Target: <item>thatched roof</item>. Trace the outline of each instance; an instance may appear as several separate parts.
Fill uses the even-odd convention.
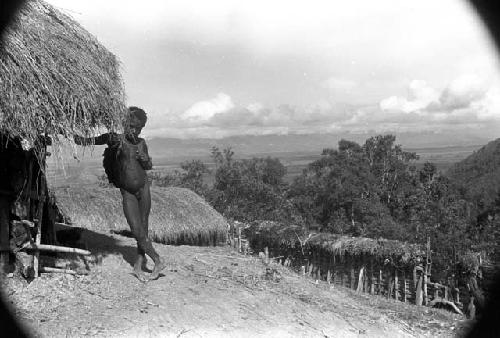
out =
[[[228,225],[224,217],[211,207],[205,200],[189,189],[152,187],[151,191],[152,205],[149,221],[149,230],[150,238],[157,242],[168,244],[212,245],[225,242],[227,233]],[[96,186],[82,186],[80,187],[63,187],[55,189],[56,202],[63,214],[69,217],[73,225],[91,230],[108,231],[112,230],[117,231],[130,230],[122,210],[122,198],[118,188],[103,188]]]
[[[92,134],[98,128],[104,127],[113,129],[120,126],[120,120],[124,110],[124,92],[117,58],[105,48],[89,33],[71,18],[40,0],[29,0],[21,9],[17,17],[4,36],[6,41],[0,47],[0,133],[5,133],[11,136],[19,136],[33,143],[39,134],[46,133],[56,137],[58,135],[70,136],[77,132],[81,134]]]
[[[365,238],[363,237],[354,237],[328,233],[309,233],[303,228],[299,226],[282,224],[278,222],[264,221],[254,222],[244,231],[251,242],[255,243],[259,242],[264,245],[296,248],[302,245],[305,251],[321,251],[330,255],[337,256],[342,256],[346,255],[355,256],[366,256],[371,257],[380,262],[390,258],[391,264],[406,264],[411,262],[418,258],[425,256],[425,250],[421,245],[408,243],[394,240]]]
[[[409,263],[419,257],[425,256],[425,251],[422,246],[415,244],[393,240],[389,240],[381,238],[377,239],[358,237],[343,236],[334,234],[319,234],[310,239],[309,245],[313,247],[320,248],[329,253],[340,256],[346,254],[353,256],[369,256],[381,260],[390,259],[393,264]]]

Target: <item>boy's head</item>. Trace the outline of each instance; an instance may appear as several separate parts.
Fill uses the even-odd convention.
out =
[[[126,134],[134,137],[138,137],[146,123],[147,117],[145,111],[138,107],[132,106],[128,108],[128,116],[127,120],[125,124],[125,132]]]

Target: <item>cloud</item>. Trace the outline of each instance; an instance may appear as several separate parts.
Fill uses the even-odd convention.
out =
[[[414,80],[409,84],[408,91],[408,97],[404,97],[392,96],[381,101],[379,105],[382,111],[398,111],[406,113],[414,112],[424,108],[435,102],[437,102],[439,98],[439,92],[435,89],[427,85],[426,81]]]
[[[184,119],[195,121],[207,121],[211,118],[216,115],[227,111],[235,107],[230,96],[224,93],[219,93],[216,97],[205,101],[201,101],[194,104],[188,109],[180,116]]]
[[[493,83],[488,84],[477,74],[472,73],[461,75],[450,82],[445,88],[440,91],[427,85],[422,81],[412,81],[409,86],[408,97],[394,96],[381,100],[379,105],[381,112],[371,116],[371,123],[381,123],[390,120],[399,123],[402,127],[412,125],[421,129],[426,128],[445,127],[452,128],[459,126],[484,125],[488,122],[500,123],[500,87]]]
[[[407,96],[392,95],[382,100],[377,104],[358,106],[343,104],[327,99],[320,99],[317,103],[306,106],[296,106],[288,104],[273,106],[267,106],[259,102],[242,103],[233,101],[232,97],[224,93],[219,93],[213,98],[195,103],[181,114],[168,113],[168,118],[151,114],[151,122],[157,126],[164,126],[160,129],[148,127],[147,134],[151,136],[166,136],[185,137],[222,137],[234,135],[256,135],[298,133],[357,132],[369,131],[384,132],[388,131],[401,132],[439,131],[446,130],[487,129],[500,124],[500,86],[493,83],[486,83],[475,75],[465,74],[451,81],[443,89],[438,89],[421,80],[413,80],[407,85]]]

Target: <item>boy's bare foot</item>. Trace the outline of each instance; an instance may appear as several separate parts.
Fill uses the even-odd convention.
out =
[[[134,268],[133,273],[134,276],[140,281],[144,283],[148,281],[148,277],[147,279],[143,272]]]
[[[149,277],[149,280],[155,280],[159,278],[160,274],[161,271],[166,268],[166,265],[164,261],[160,258],[155,264],[153,271]]]

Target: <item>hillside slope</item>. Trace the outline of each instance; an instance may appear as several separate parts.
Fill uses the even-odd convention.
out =
[[[483,205],[483,207],[491,206],[497,198],[500,190],[500,138],[490,142],[463,160],[451,167],[446,174],[450,178],[465,189],[470,200],[474,200],[479,206]]]
[[[129,238],[86,230],[82,238],[101,264],[93,266],[88,276],[45,274],[28,285],[17,278],[8,279],[4,288],[8,294],[18,316],[37,337],[79,337],[83,336],[106,337],[181,337],[359,337],[419,337],[454,336],[464,323],[456,316],[444,311],[418,307],[393,300],[359,294],[344,288],[331,288],[328,284],[303,277],[275,263],[267,265],[258,257],[241,255],[229,247],[202,247],[155,245],[160,254],[173,264],[160,279],[143,284],[131,275],[131,265],[135,252],[135,242]]]

